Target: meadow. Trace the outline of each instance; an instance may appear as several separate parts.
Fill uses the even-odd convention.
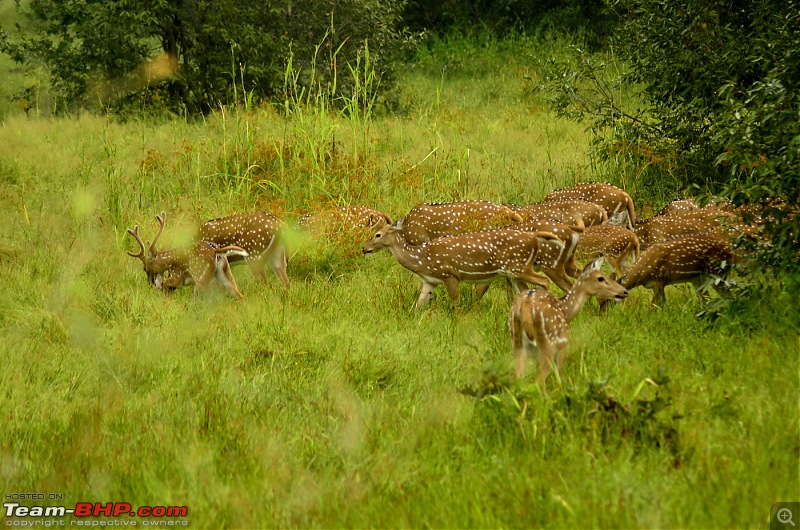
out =
[[[580,181],[609,181],[630,191],[640,211],[655,211],[672,197],[637,186],[636,175],[620,164],[598,162],[589,156],[590,139],[584,125],[555,117],[541,88],[541,61],[566,51],[565,41],[520,39],[514,42],[452,42],[436,45],[406,70],[393,114],[366,99],[341,114],[319,92],[278,105],[222,107],[201,121],[172,118],[117,119],[87,114],[61,118],[6,106],[0,126],[0,258],[0,366],[0,484],[4,493],[62,493],[73,502],[126,502],[134,505],[187,506],[190,527],[596,527],[767,528],[773,502],[800,500],[798,401],[799,304],[791,290],[774,289],[754,303],[713,319],[697,317],[701,305],[689,287],[669,287],[664,307],[650,306],[651,291],[640,289],[602,316],[591,301],[572,325],[566,368],[543,395],[533,383],[533,369],[521,384],[513,380],[507,320],[510,303],[503,288],[493,287],[480,302],[464,286],[460,308],[453,308],[443,287],[424,310],[415,311],[417,279],[385,253],[361,257],[362,241],[340,237],[314,242],[292,238],[291,291],[284,294],[276,277],[258,283],[247,268],[233,269],[245,299],[237,303],[218,289],[194,300],[188,287],[166,296],[148,286],[126,229],[138,224],[146,241],[155,234],[157,212],[169,214],[162,246],[182,244],[200,221],[261,208],[293,222],[306,212],[346,204],[365,204],[400,218],[417,202],[476,198],[523,204],[540,200],[548,190]]]

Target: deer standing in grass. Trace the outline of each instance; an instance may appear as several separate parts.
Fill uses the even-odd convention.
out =
[[[527,357],[536,354],[538,362],[537,381],[542,389],[546,388],[546,380],[554,364],[561,371],[565,357],[568,340],[568,325],[578,314],[587,300],[593,296],[601,299],[621,301],[628,296],[628,291],[620,284],[600,272],[601,260],[596,260],[585,267],[577,281],[564,297],[558,298],[548,291],[531,290],[524,292],[514,301],[509,314],[509,324],[516,375],[520,379],[524,377],[527,365]]]
[[[518,212],[526,221],[532,219],[542,220],[547,219],[570,225],[574,225],[580,222],[587,226],[593,226],[607,223],[609,219],[605,209],[601,206],[585,200],[554,200],[530,204],[520,207]]]
[[[483,200],[471,200],[443,203],[426,203],[420,204],[411,209],[400,224],[404,240],[410,245],[418,245],[443,236],[455,235],[482,230],[505,227],[514,222],[522,221],[521,217],[513,210],[506,206]]]
[[[625,226],[632,231],[636,222],[634,202],[628,193],[618,187],[605,183],[583,183],[552,191],[545,197],[544,202],[578,199],[588,201],[603,207],[607,214],[609,224]]]
[[[727,226],[725,219],[730,219],[732,214],[720,213],[699,210],[688,214],[678,215],[655,216],[637,224],[634,231],[639,240],[642,252],[657,244],[679,237],[691,235],[702,235],[713,234],[723,238],[728,230],[734,230],[734,225]]]
[[[156,245],[165,227],[166,215],[163,211],[156,219],[159,224],[159,230],[151,243],[147,247],[140,237],[138,225],[127,231],[140,246],[140,251],[136,253],[128,252],[129,255],[142,261],[150,284],[159,289],[167,288],[172,289],[182,285],[195,284],[194,296],[199,291],[205,292],[214,279],[218,280],[225,290],[239,300],[243,297],[230,270],[228,256],[247,257],[248,253],[243,248],[233,245],[221,246],[205,241],[199,241],[192,248],[158,251]],[[165,279],[164,274],[168,272],[169,276]]]
[[[422,284],[416,307],[420,308],[428,302],[432,293],[438,285],[444,283],[455,306],[459,303],[459,282],[488,283],[500,276],[508,278],[518,293],[523,282],[531,282],[547,288],[549,280],[533,271],[532,265],[538,251],[540,239],[559,241],[556,235],[544,232],[530,233],[507,229],[489,230],[436,238],[431,241],[413,247],[404,240],[399,222],[394,225],[385,226],[366,242],[362,250],[365,255],[386,248],[402,266],[419,276]]]
[[[577,244],[575,255],[578,259],[595,259],[602,256],[611,266],[619,278],[632,266],[639,255],[640,249],[639,241],[635,233],[622,226],[609,224],[599,226],[587,227]]]
[[[531,219],[508,226],[512,229],[531,232],[545,232],[554,234],[561,240],[560,242],[548,241],[541,241],[539,250],[534,261],[534,266],[540,268],[544,274],[565,292],[570,289],[573,283],[569,276],[576,275],[577,265],[575,261],[575,251],[585,229],[586,228],[581,217],[578,217],[577,224],[570,225],[550,220]]]
[[[231,264],[246,262],[250,267],[255,277],[259,279],[265,279],[265,267],[268,263],[287,292],[290,288],[290,282],[287,273],[287,261],[285,244],[283,240],[284,222],[272,214],[265,212],[254,212],[250,213],[237,214],[208,221],[200,226],[198,239],[222,247],[233,245],[245,250],[247,255],[234,255],[229,260]]]
[[[726,241],[710,235],[697,235],[680,237],[656,244],[646,250],[627,273],[618,282],[629,290],[639,286],[644,286],[654,291],[652,303],[657,306],[666,301],[664,291],[666,286],[681,283],[691,283],[702,301],[706,289],[714,283],[716,279],[725,277],[728,273],[733,260],[731,246]],[[724,289],[723,284],[716,284],[715,289]]]
[[[306,214],[297,223],[298,230],[304,231],[314,236],[319,236],[328,231],[343,228],[347,230],[355,228],[369,230],[374,232],[386,225],[392,224],[392,218],[387,214],[368,207],[357,205],[349,205],[327,210]]]

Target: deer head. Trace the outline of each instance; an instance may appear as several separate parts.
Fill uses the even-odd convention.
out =
[[[141,260],[149,282],[154,288],[161,289],[163,282],[163,276],[164,272],[176,266],[177,261],[177,257],[173,251],[159,252],[155,246],[162,233],[165,225],[166,213],[162,211],[161,214],[156,216],[156,219],[159,224],[158,232],[152,242],[146,246],[139,235],[139,228],[136,224],[133,230],[127,228],[127,232],[136,240],[140,247],[140,251],[137,253],[127,252],[130,256]]]

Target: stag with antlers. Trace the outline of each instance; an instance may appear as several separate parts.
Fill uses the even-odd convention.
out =
[[[141,260],[150,284],[159,289],[173,289],[181,285],[195,285],[194,296],[199,291],[206,291],[213,280],[217,279],[223,287],[237,299],[243,298],[231,273],[227,256],[247,257],[248,253],[243,248],[233,245],[219,246],[207,241],[200,241],[190,248],[158,251],[156,245],[165,227],[166,213],[162,212],[156,219],[159,224],[158,232],[152,242],[147,246],[141,239],[138,225],[126,231],[136,240],[140,248],[139,253],[127,252],[130,256]]]

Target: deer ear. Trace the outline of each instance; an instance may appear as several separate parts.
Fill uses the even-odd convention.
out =
[[[590,273],[600,269],[604,261],[604,257],[600,257],[587,264],[584,268],[581,274],[580,278],[583,279],[589,276]]]
[[[402,230],[404,225],[405,217],[402,217],[395,222],[393,226],[396,230]]]

